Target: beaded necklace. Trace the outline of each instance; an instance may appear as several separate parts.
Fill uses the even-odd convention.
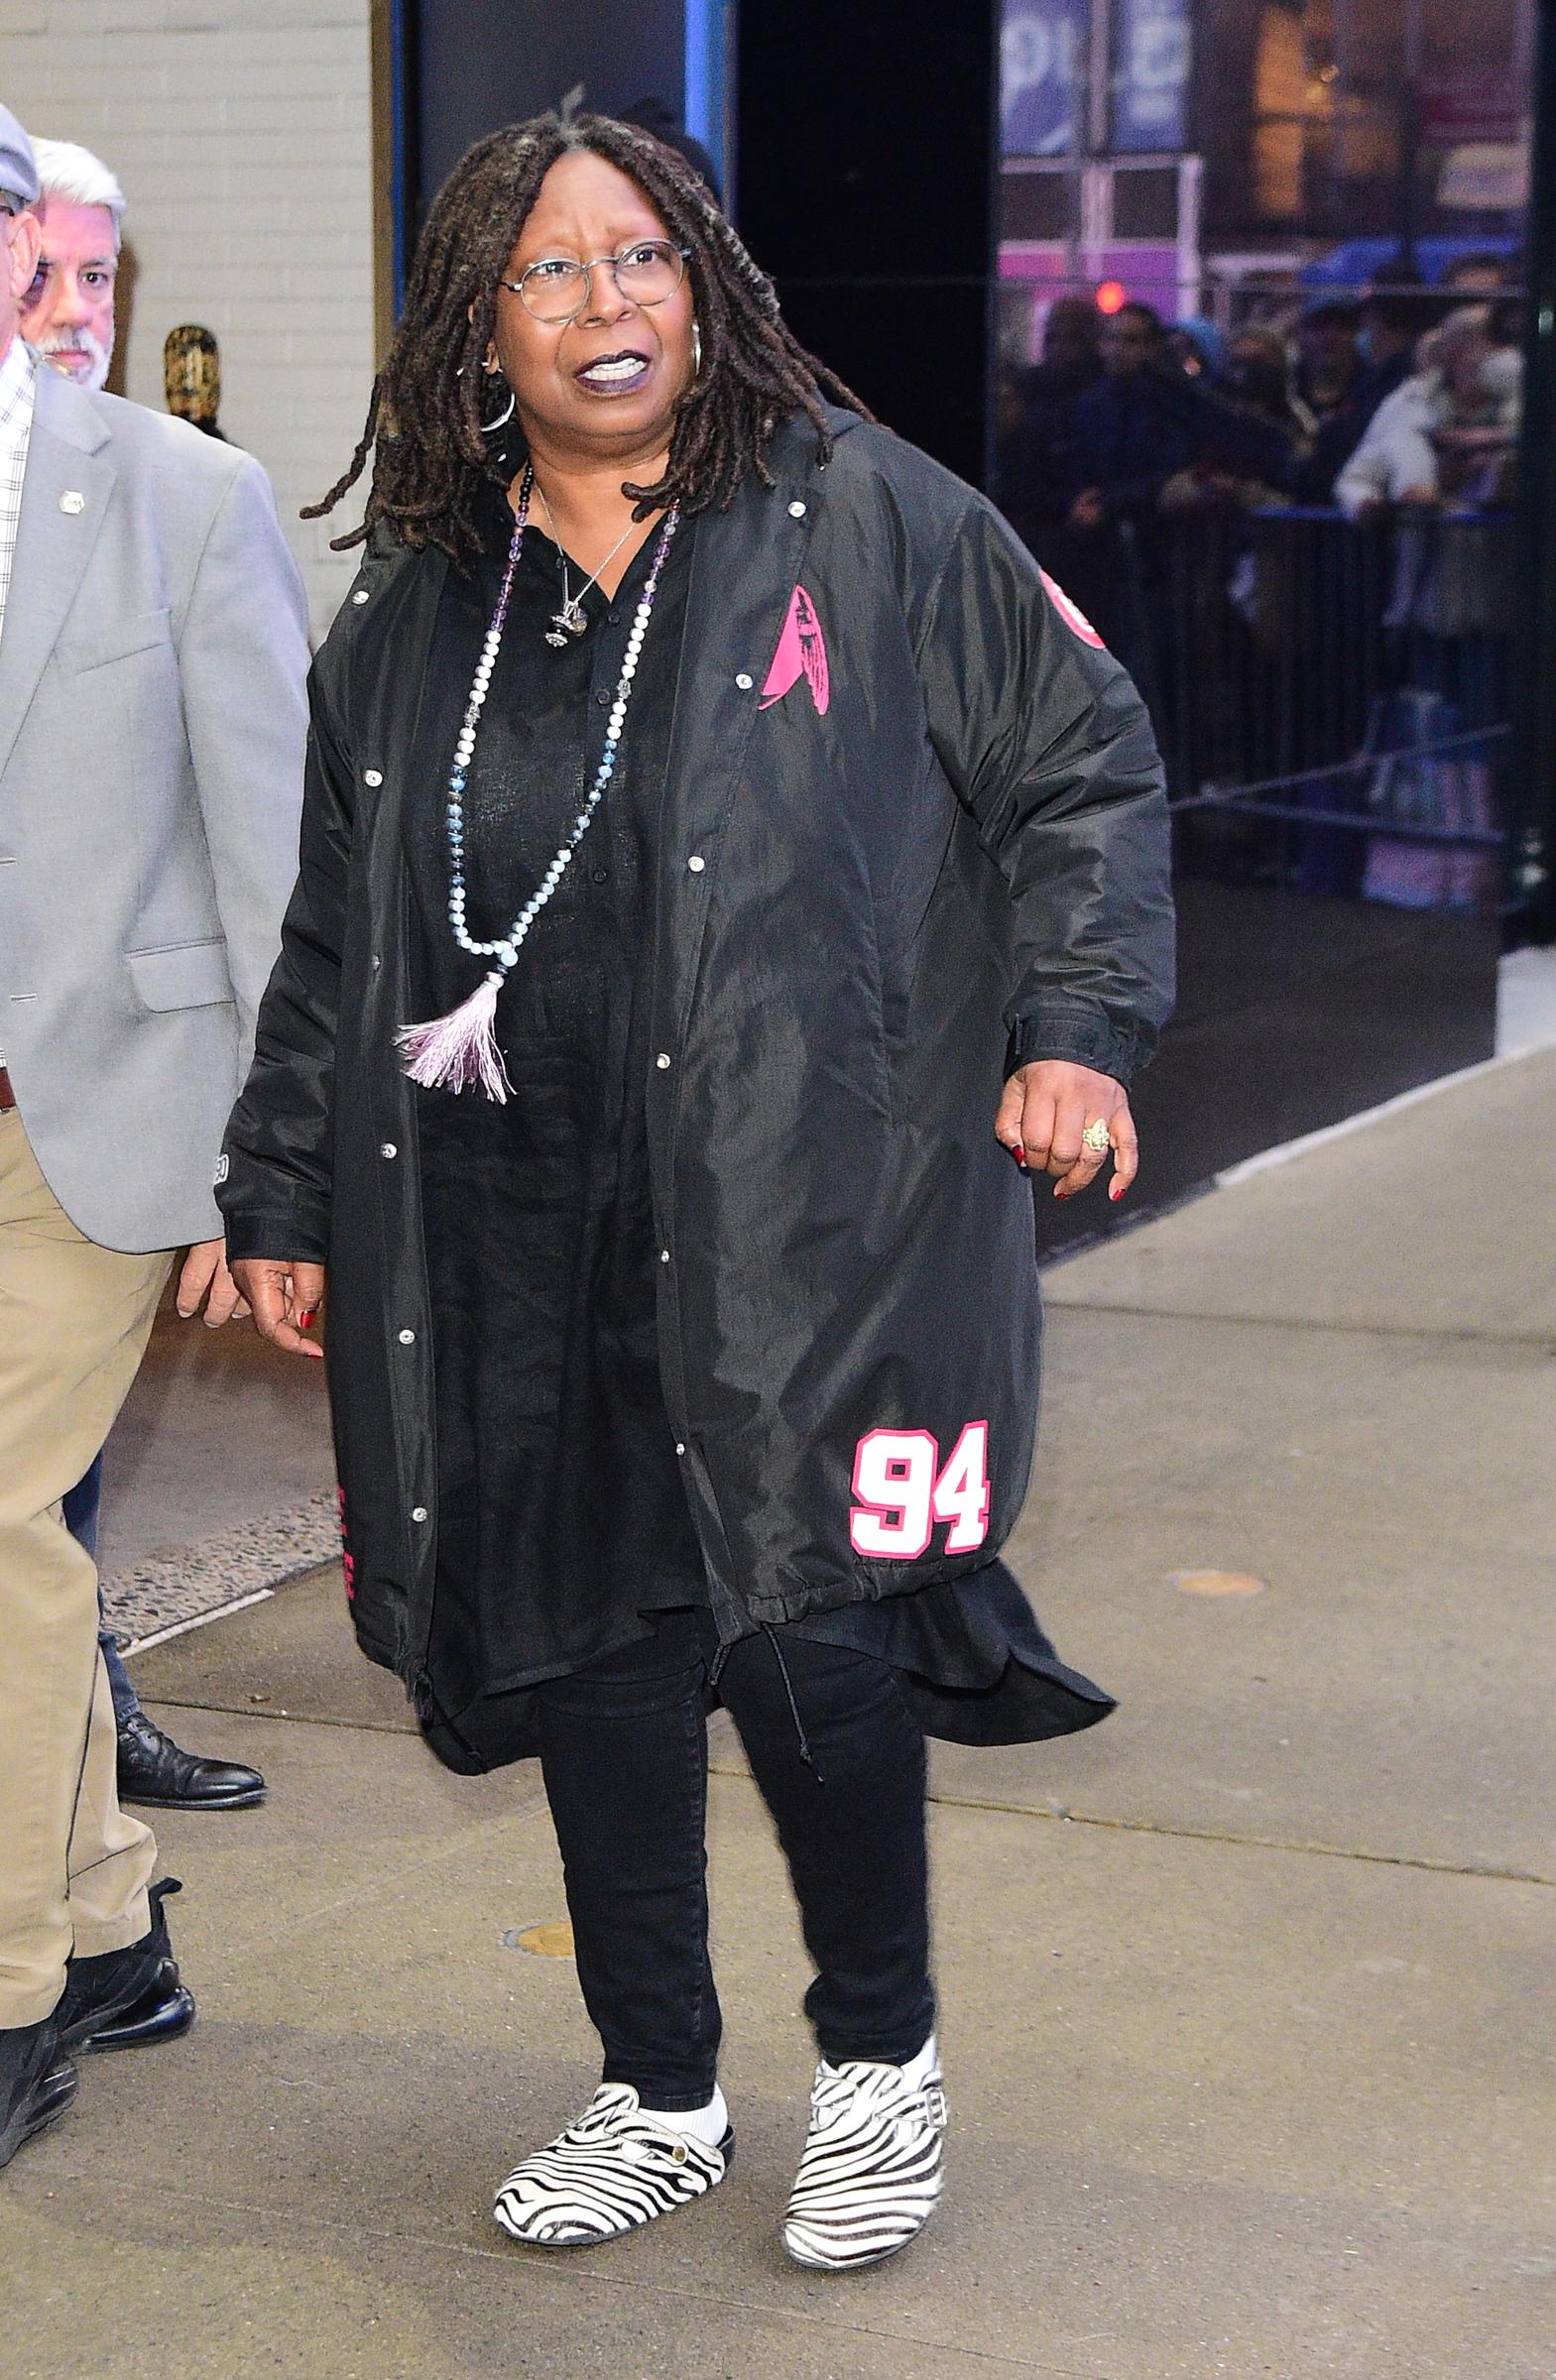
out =
[[[643,643],[680,509],[673,505],[664,517],[635,615],[608,721],[603,753],[585,799],[565,839],[548,864],[540,883],[504,933],[485,941],[468,933],[464,795],[480,719],[503,636],[534,491],[534,472],[526,466],[502,585],[474,674],[448,779],[445,820],[450,862],[449,923],[456,942],[465,953],[494,961],[474,993],[448,1015],[399,1029],[395,1037],[406,1073],[420,1086],[458,1091],[473,1087],[503,1105],[512,1088],[494,1032],[496,998],[540,910],[546,905],[589,827],[613,775]]]

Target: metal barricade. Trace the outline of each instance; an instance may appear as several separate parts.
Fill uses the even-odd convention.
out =
[[[1106,606],[1109,638],[1146,695],[1166,762],[1183,866],[1192,872],[1416,907],[1489,914],[1501,905],[1514,594],[1513,515],[1507,511],[1423,512],[1359,525],[1332,511],[1271,508],[1172,518],[1119,534]]]

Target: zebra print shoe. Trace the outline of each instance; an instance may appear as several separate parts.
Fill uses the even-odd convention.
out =
[[[602,2082],[584,2114],[552,2142],[521,2163],[501,2186],[493,2208],[496,2222],[517,2241],[549,2249],[581,2248],[617,2237],[713,2189],[725,2177],[734,2154],[735,2134],[730,2127],[716,2147],[706,2145],[642,2112],[638,2090],[627,2084]]]
[[[808,2136],[783,2225],[783,2246],[794,2261],[816,2270],[841,2271],[865,2267],[899,2253],[919,2233],[934,2208],[943,2181],[943,2139],[948,2115],[933,2046],[928,2059],[915,2060],[910,2068],[869,2062],[819,2063],[812,2091]]]

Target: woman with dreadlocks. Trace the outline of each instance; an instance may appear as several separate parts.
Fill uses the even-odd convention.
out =
[[[1130,682],[979,496],[882,428],[790,335],[768,283],[686,164],[639,128],[585,116],[513,126],[470,151],[431,210],[399,332],[338,499],[373,458],[362,572],[316,664],[300,874],[220,1172],[232,1262],[265,1336],[299,1356],[329,1275],[329,1367],[355,1624],[365,1651],[406,1679],[432,1749],[464,1771],[539,1751],[562,1854],[581,1991],[604,2046],[603,2080],[585,2113],[501,2185],[496,2219],[519,2240],[555,2249],[611,2237],[711,2190],[731,2162],[704,1890],[707,1706],[730,1711],[785,1851],[817,1972],[806,1999],[821,2054],[784,2242],[801,2264],[846,2269],[904,2247],[936,2202],[945,2127],[928,1952],[924,1733],[1009,1743],[1092,1725],[1109,1698],[1059,1661],[998,1554],[1023,1503],[1034,1434],[1038,1331],[1030,1179],[1074,1196],[1113,1158],[1118,1197],[1137,1161],[1126,1086],[1168,1011],[1171,950],[1164,814],[1155,750]]]

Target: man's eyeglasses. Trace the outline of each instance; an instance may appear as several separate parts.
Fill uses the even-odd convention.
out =
[[[593,272],[607,266],[619,295],[638,306],[654,306],[667,299],[681,284],[690,252],[662,239],[633,242],[615,253],[584,262],[564,257],[542,259],[529,267],[517,281],[501,280],[499,286],[514,292],[534,318],[553,326],[573,320],[589,303]]]

